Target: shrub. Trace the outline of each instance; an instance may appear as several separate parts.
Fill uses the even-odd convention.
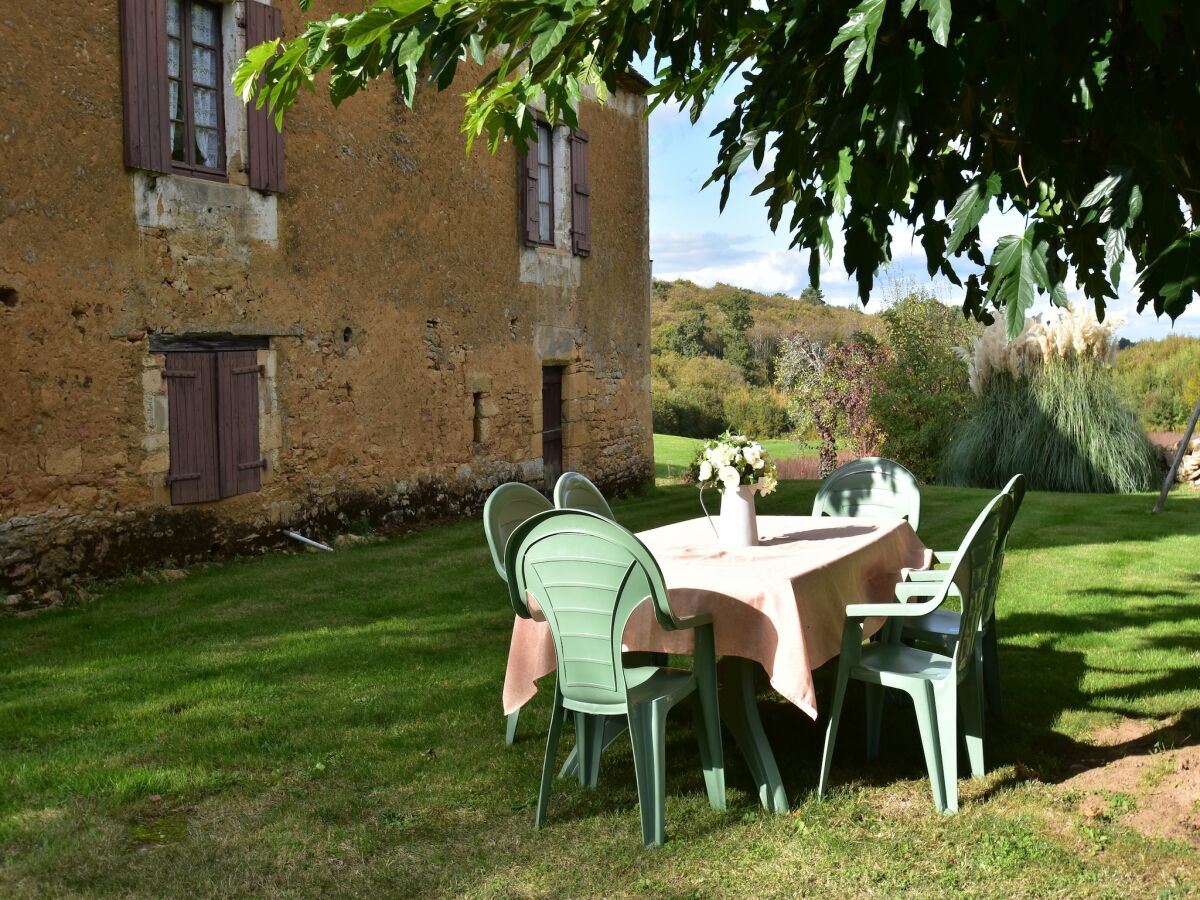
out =
[[[1120,402],[1107,361],[1112,356],[1112,327],[1100,325],[1085,313],[1064,313],[1058,321],[1046,325],[1034,320],[1016,341],[1006,343],[995,329],[1003,330],[1003,322],[989,327],[975,345],[970,362],[972,383],[978,394],[971,417],[956,431],[942,463],[941,480],[952,485],[999,487],[1014,473],[1023,472],[1033,489],[1081,492],[1133,492],[1153,489],[1158,475],[1158,458],[1132,412]]]
[[[726,424],[734,432],[768,438],[781,437],[791,432],[791,420],[784,400],[768,390],[752,387],[748,389],[733,391],[726,396],[723,406],[723,412]]]
[[[965,369],[954,348],[969,346],[980,333],[980,325],[964,318],[960,309],[947,306],[928,293],[912,289],[881,313],[892,358],[881,366],[879,373],[880,384],[871,399],[870,413],[884,435],[880,453],[905,465],[923,482],[936,478],[943,454],[956,428],[967,416],[973,400]]]
[[[733,365],[710,356],[686,357],[664,351],[652,359],[652,409],[655,431],[689,437],[710,437],[726,429],[724,405],[727,394],[746,389],[746,383],[740,371]]]

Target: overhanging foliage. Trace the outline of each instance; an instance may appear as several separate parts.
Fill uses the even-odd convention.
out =
[[[411,104],[421,75],[444,90],[464,58],[492,68],[468,96],[463,127],[469,142],[484,133],[493,151],[506,135],[522,142],[533,133],[527,106],[538,101],[570,125],[584,84],[604,95],[639,57],[654,60],[653,100],[682,104],[695,122],[725,78],[742,81],[731,112],[715,129],[721,144],[710,181],[721,184],[723,206],[735,175],[747,161],[759,170],[769,223],[792,234],[794,246],[809,250],[813,283],[819,278],[820,254],[832,255],[834,227],[844,234],[843,262],[866,302],[878,270],[891,259],[890,223],[897,217],[916,228],[930,271],[963,286],[965,311],[986,320],[1001,309],[1014,336],[1039,292],[1062,306],[1070,270],[1102,317],[1106,300],[1116,297],[1122,259],[1129,253],[1138,272],[1139,306],[1176,318],[1200,286],[1200,165],[1200,4],[1192,0],[867,0],[856,4],[826,0],[706,3],[696,0],[377,0],[361,12],[309,23],[301,36],[252,49],[238,70],[236,84],[248,100],[265,74],[259,98],[281,114],[320,71],[330,71],[329,93],[336,104],[385,73],[393,76],[403,99]],[[1027,219],[1024,231],[985,247],[977,224],[993,205],[1014,209]],[[960,277],[963,256],[983,273]]]

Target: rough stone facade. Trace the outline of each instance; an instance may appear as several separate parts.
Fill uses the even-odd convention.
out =
[[[244,110],[226,100],[229,184],[130,171],[123,164],[118,0],[75,5],[70,17],[50,16],[38,4],[7,4],[0,19],[0,342],[0,593],[43,590],[71,576],[101,577],[144,565],[182,562],[283,542],[282,527],[325,536],[359,522],[406,527],[476,512],[493,484],[514,478],[542,485],[541,366],[563,365],[563,461],[616,493],[651,478],[647,136],[643,97],[619,91],[606,107],[586,100],[578,114],[590,138],[591,256],[572,257],[568,240],[557,249],[530,249],[518,240],[517,151],[463,153],[461,94],[481,73],[466,65],[452,90],[423,92],[409,111],[383,82],[335,111],[324,97],[304,94],[285,124],[287,192],[275,197],[249,189],[243,163]],[[172,506],[165,480],[171,457],[163,355],[151,350],[151,335],[247,334],[267,338],[260,389],[260,444],[266,463],[260,491],[209,503]],[[298,6],[278,0],[289,35],[302,27]],[[569,206],[559,196],[556,229],[569,228]],[[227,25],[242,13],[240,2],[227,4]]]

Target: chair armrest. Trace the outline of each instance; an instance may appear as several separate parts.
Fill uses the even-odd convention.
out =
[[[862,619],[868,617],[917,617],[925,614],[937,608],[938,604],[935,598],[922,603],[898,603],[892,602],[880,603],[853,604],[846,607],[846,619]]]
[[[705,612],[682,618],[676,618],[676,627],[683,629],[694,628],[712,624],[712,616],[711,612]]]
[[[922,583],[939,582],[944,581],[948,573],[946,570],[914,570],[906,573],[906,581],[912,583]]]
[[[947,579],[943,578],[903,582],[896,585],[895,590],[896,599],[902,604],[920,598],[932,598],[944,588]],[[948,587],[948,596],[961,597],[961,593],[956,585],[952,581]]]

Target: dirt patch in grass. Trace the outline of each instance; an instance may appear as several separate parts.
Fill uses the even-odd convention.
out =
[[[1147,836],[1179,840],[1200,848],[1200,747],[1177,716],[1166,722],[1150,720],[1126,719],[1095,732],[1096,756],[1079,762],[1081,770],[1060,784],[1060,790],[1080,795],[1079,811],[1086,817],[1121,821]]]

